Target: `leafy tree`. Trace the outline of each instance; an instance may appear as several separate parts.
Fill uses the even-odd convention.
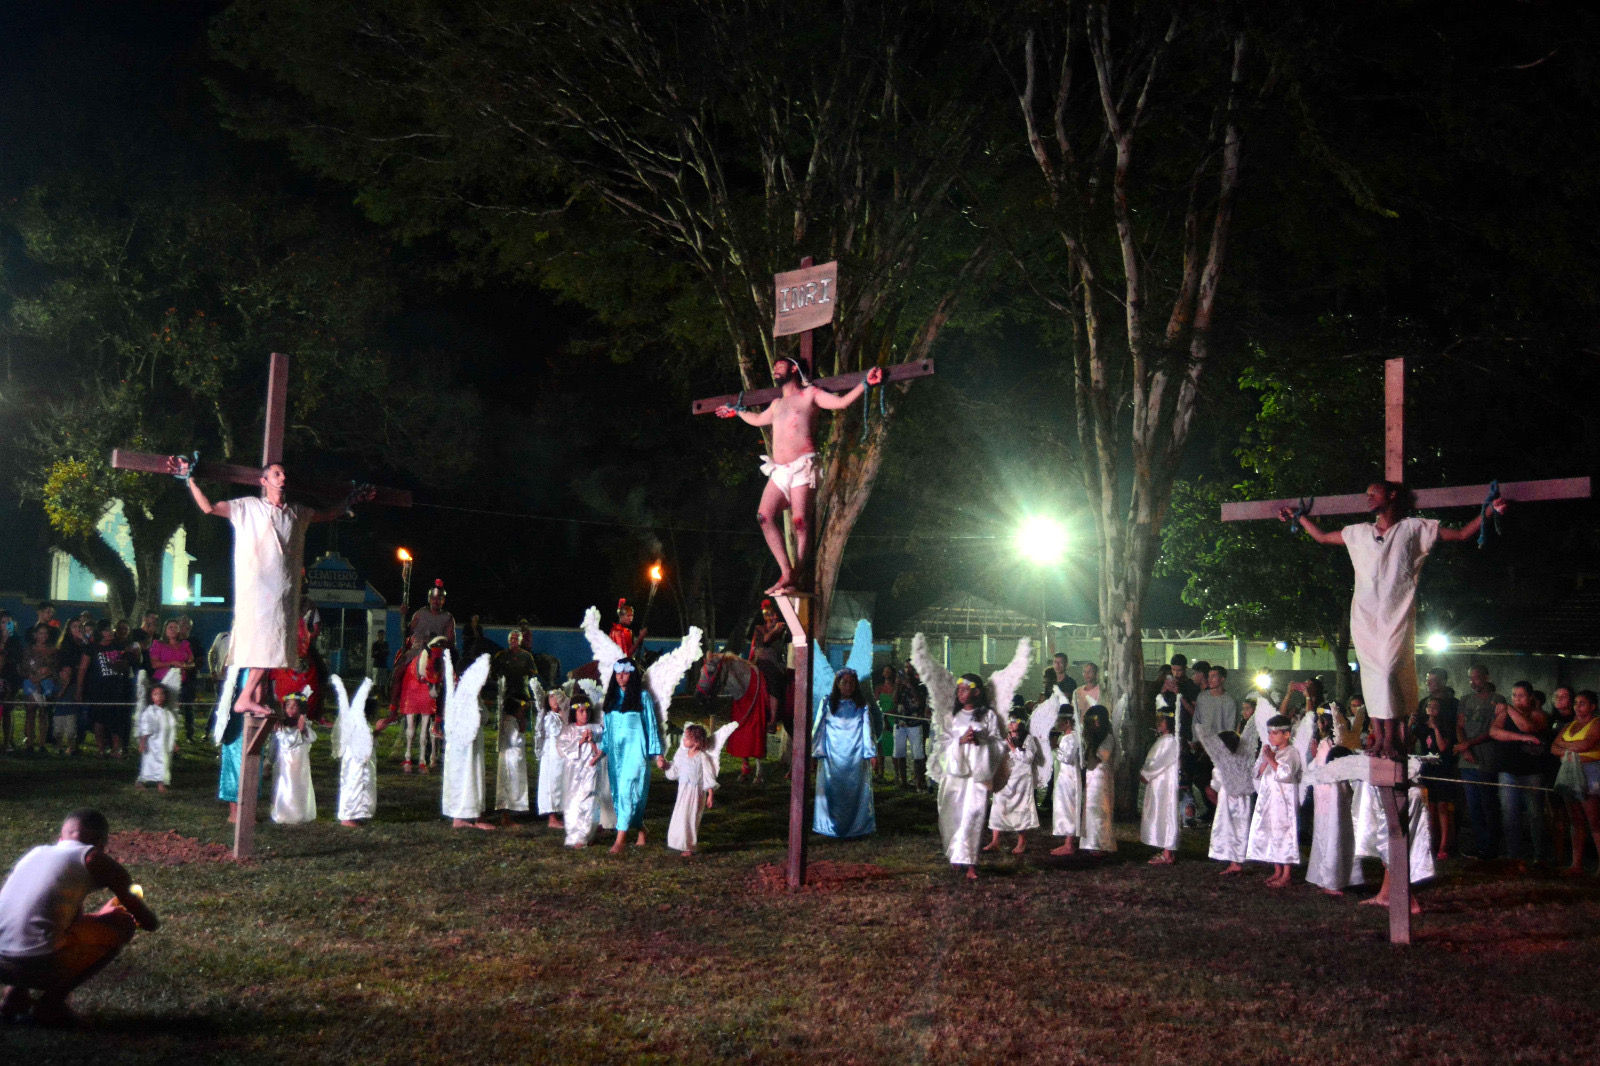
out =
[[[238,127],[251,135],[283,139],[303,164],[357,186],[365,210],[409,237],[448,236],[472,268],[537,281],[586,304],[617,331],[623,357],[659,336],[675,341],[688,369],[715,352],[714,365],[747,388],[764,386],[770,366],[795,340],[774,341],[771,275],[807,255],[840,261],[839,317],[817,358],[818,371],[838,372],[922,356],[937,339],[964,284],[988,262],[959,201],[961,177],[980,173],[984,103],[969,88],[984,68],[972,20],[954,5],[826,3],[801,9],[781,3],[639,5],[570,1],[537,6],[495,0],[465,8],[438,0],[352,4],[244,0],[220,17],[214,40],[250,79],[250,88],[224,94]],[[816,580],[824,616],[849,535],[873,489],[894,410],[864,434],[853,414],[832,419],[822,442],[826,472],[817,497]]]
[[[117,446],[164,452],[199,450],[209,458],[254,461],[266,354],[275,350],[293,353],[287,447],[304,446],[403,469],[424,480],[452,477],[471,456],[473,402],[448,388],[392,373],[388,355],[367,345],[367,335],[393,302],[384,258],[331,216],[303,202],[253,188],[171,181],[141,185],[106,177],[79,177],[33,187],[4,217],[18,251],[7,264],[10,306],[4,332],[23,362],[52,371],[34,378],[28,394],[29,432],[18,488],[44,504],[54,542],[107,582],[112,610],[132,616],[163,601],[159,583],[164,546],[193,507],[176,481],[111,470],[108,455]],[[96,525],[114,500],[121,500],[134,547],[132,568],[97,534]]]

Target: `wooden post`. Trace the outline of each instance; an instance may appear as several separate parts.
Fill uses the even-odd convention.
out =
[[[812,655],[818,653],[810,642],[814,600],[810,597],[779,597],[791,605],[797,624],[791,623],[795,674],[791,763],[791,791],[786,879],[790,891],[797,890],[806,882],[807,844],[805,828],[805,808],[814,695],[812,691]]]
[[[237,805],[233,854],[236,859],[249,858],[252,854],[259,792],[261,781],[262,751],[277,725],[283,720],[280,716],[262,717],[246,715],[243,720]],[[225,710],[219,706],[217,713],[231,713],[231,709]]]
[[[262,467],[282,462],[286,417],[288,374],[288,356],[274,352],[270,357],[262,457]]]
[[[1404,482],[1404,402],[1405,360],[1401,358],[1390,358],[1385,361],[1385,480],[1398,483]]]
[[[1411,895],[1409,861],[1409,819],[1405,817],[1408,808],[1407,801],[1406,762],[1386,759],[1370,759],[1368,780],[1377,790],[1388,833],[1388,851],[1386,862],[1389,890],[1390,941],[1394,944],[1407,945],[1411,944]]]

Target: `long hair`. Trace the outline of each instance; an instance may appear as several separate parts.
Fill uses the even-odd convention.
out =
[[[986,684],[980,675],[973,673],[961,674],[957,682],[965,681],[975,688],[978,698],[972,709],[975,713],[990,709],[990,695]],[[958,704],[958,714],[961,709]]]
[[[837,712],[842,697],[841,686],[842,680],[847,674],[855,680],[855,695],[852,701],[859,706],[864,705],[860,678],[851,670],[841,670],[836,674],[828,700],[829,713]]]
[[[1082,739],[1081,744],[1086,751],[1097,751],[1111,732],[1108,710],[1102,705],[1097,704],[1086,711],[1084,717]]]
[[[643,708],[642,691],[642,672],[631,658],[619,661],[629,663],[635,667],[628,675],[626,686],[619,692],[616,684],[614,671],[607,682],[603,710],[608,713],[615,711],[634,712],[641,712]]]

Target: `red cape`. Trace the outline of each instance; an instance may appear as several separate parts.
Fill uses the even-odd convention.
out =
[[[768,723],[768,693],[765,678],[759,669],[753,669],[751,682],[744,695],[734,702],[731,713],[734,720],[740,723],[740,728],[733,732],[724,745],[723,754],[737,758],[766,758]]]

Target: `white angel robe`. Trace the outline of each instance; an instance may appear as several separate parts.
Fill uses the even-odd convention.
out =
[[[597,724],[579,725],[574,723],[564,727],[558,736],[558,749],[563,766],[561,789],[564,800],[563,821],[565,831],[564,844],[569,847],[585,846],[592,839],[599,815],[599,787],[609,782],[604,766],[593,760],[605,758],[600,745],[601,726]]]
[[[985,708],[976,713],[964,710],[954,716],[949,730],[940,737],[941,773],[938,804],[941,829],[945,834],[945,850],[950,863],[958,865],[975,865],[985,840],[985,819],[992,783],[1003,765],[1004,756],[1000,749],[998,716]],[[972,743],[962,743],[961,739],[969,729],[976,731]]]
[[[485,799],[484,744],[481,726],[471,729],[471,740],[452,742],[448,736],[449,728],[447,724],[444,757],[442,803],[441,807],[443,815],[452,819],[477,820],[483,812]],[[471,700],[470,705],[452,706],[448,714],[480,715],[476,700]]]
[[[1414,884],[1432,878],[1435,874],[1434,844],[1423,789],[1413,785],[1408,791],[1403,815],[1409,822],[1409,881]],[[1387,866],[1389,835],[1387,821],[1377,787],[1358,782],[1356,788],[1368,794],[1366,806],[1369,813],[1366,826],[1361,827],[1365,832],[1358,831],[1356,853],[1359,858],[1378,858]]]
[[[496,809],[515,812],[529,811],[528,777],[524,736],[515,717],[502,714],[498,736],[498,753],[496,779],[497,792]],[[557,758],[556,774],[561,772],[561,763]]]
[[[313,728],[302,718],[303,728],[279,728],[273,738],[276,749],[275,789],[271,813],[272,822],[282,824],[296,824],[313,821],[318,817],[310,764],[310,753],[317,736]]]
[[[234,530],[234,601],[229,664],[247,668],[291,668],[298,660],[297,627],[305,533],[310,514],[309,510],[293,503],[279,507],[258,496],[228,500],[229,520]]]
[[[1339,891],[1346,887],[1363,883],[1362,871],[1356,854],[1354,826],[1351,815],[1351,788],[1349,783],[1341,781],[1328,784],[1319,783],[1313,786],[1314,821],[1312,843],[1306,873],[1307,882],[1331,891]],[[1324,767],[1334,746],[1329,738],[1319,740],[1313,765]]]
[[[1299,782],[1303,768],[1303,759],[1291,744],[1279,749],[1272,749],[1277,763],[1275,768],[1268,760],[1266,747],[1258,758],[1255,770],[1257,798],[1251,824],[1247,848],[1247,860],[1277,864],[1298,864],[1301,859],[1298,832]]]
[[[1212,827],[1208,854],[1210,858],[1235,863],[1246,862],[1248,840],[1250,832],[1254,792],[1236,796],[1229,792],[1221,772],[1213,770],[1212,787],[1217,797],[1213,815]]]
[[[136,736],[145,742],[141,753],[137,780],[142,783],[169,784],[171,776],[172,754],[177,738],[176,718],[169,709],[153,704],[148,704],[140,711],[136,725]]]
[[[1439,521],[1408,516],[1397,523],[1380,537],[1375,523],[1362,523],[1344,527],[1341,533],[1355,572],[1351,612],[1351,635],[1357,656],[1368,715],[1376,720],[1407,717],[1417,703],[1417,677],[1414,659],[1415,631],[1415,595],[1421,567],[1438,540]]]
[[[358,821],[374,818],[376,811],[377,785],[376,755],[374,750],[369,749],[365,758],[360,758],[350,751],[350,745],[345,745],[340,756],[340,781],[337,812],[339,821]]]
[[[1114,852],[1117,846],[1113,822],[1115,803],[1115,757],[1113,740],[1109,734],[1096,754],[1096,765],[1085,771],[1083,815],[1079,845],[1087,851]]]
[[[1141,817],[1141,842],[1165,850],[1176,850],[1179,844],[1180,824],[1178,805],[1179,750],[1177,737],[1169,734],[1158,737],[1149,750],[1140,774],[1145,787]]]
[[[692,851],[697,847],[699,825],[705,811],[707,795],[718,786],[716,765],[709,754],[704,750],[690,751],[681,744],[666,771],[666,777],[678,783],[677,795],[667,834],[667,848],[679,851]]]
[[[539,761],[539,771],[537,787],[537,808],[540,815],[558,814],[563,808],[562,782],[565,766],[559,747],[558,739],[566,724],[560,714],[543,708],[538,714],[535,738]]]
[[[1077,732],[1066,732],[1059,739],[1054,756],[1055,773],[1052,791],[1052,834],[1061,837],[1074,837],[1080,834],[1082,818],[1082,793],[1081,762]]]
[[[1025,737],[1021,747],[1006,746],[1007,776],[1004,785],[994,792],[991,800],[988,828],[1006,832],[1021,832],[1040,827],[1035,791],[1040,771],[1049,768],[1038,740],[1032,735]]]

